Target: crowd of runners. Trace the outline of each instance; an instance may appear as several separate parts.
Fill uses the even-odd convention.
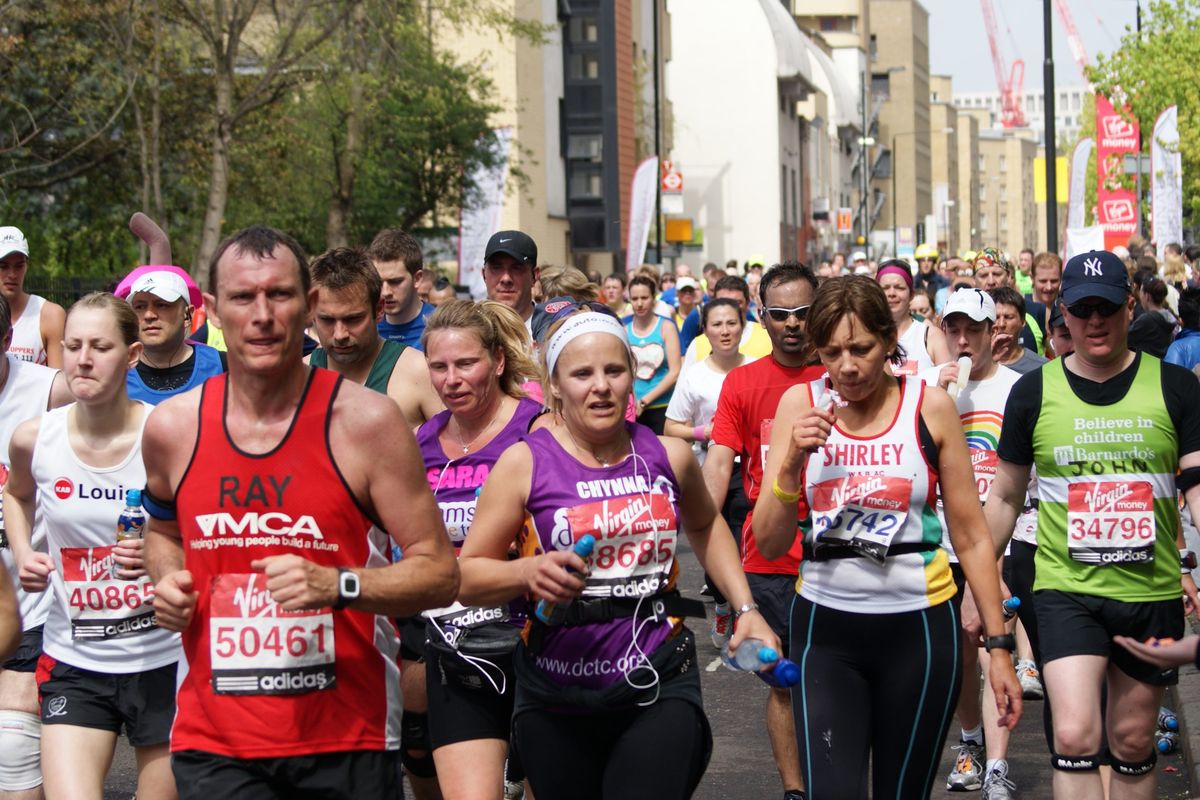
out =
[[[1164,689],[1198,653],[1184,614],[1199,605],[1185,533],[1200,510],[1200,296],[1189,269],[1200,253],[1170,245],[1161,265],[1144,243],[1071,257],[986,249],[959,259],[923,244],[913,260],[870,261],[861,251],[818,264],[746,262],[599,275],[539,262],[536,242],[520,230],[495,233],[483,258],[487,300],[465,300],[424,264],[419,242],[400,230],[382,230],[367,247],[335,248],[310,258],[290,235],[262,225],[240,230],[220,244],[202,284],[174,265],[166,235],[139,213],[130,229],[149,246],[150,262],[66,309],[24,290],[37,259],[20,229],[0,226],[0,481],[4,485],[0,611],[0,799],[100,800],[120,733],[136,751],[137,798],[400,798],[493,798],[689,798],[702,780],[714,744],[701,693],[700,660],[753,640],[796,663],[799,682],[770,687],[762,717],[784,798],[926,797],[939,786],[996,800],[1048,795],[1008,770],[1007,743],[1028,699],[1041,699],[1055,798],[1153,798],[1156,727]],[[681,534],[704,570],[709,603],[679,593]],[[958,745],[952,772],[936,774],[947,735]],[[139,505],[148,519],[141,533],[116,530]]]

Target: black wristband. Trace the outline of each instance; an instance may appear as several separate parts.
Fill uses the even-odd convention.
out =
[[[1176,477],[1176,487],[1178,491],[1185,492],[1200,483],[1200,467],[1191,467],[1181,470]]]
[[[153,518],[168,521],[177,519],[176,510],[176,505],[173,500],[169,501],[160,499],[151,494],[148,487],[142,488],[142,505],[148,515]]]
[[[1004,649],[1011,653],[1016,650],[1016,644],[1015,637],[1011,634],[1005,634],[997,636],[990,636],[986,638],[984,646],[986,650],[999,649]]]

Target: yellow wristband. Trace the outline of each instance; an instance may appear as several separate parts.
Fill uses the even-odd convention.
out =
[[[798,503],[801,497],[802,492],[798,491],[794,494],[785,492],[780,486],[777,477],[773,483],[772,490],[775,497],[785,504]]]

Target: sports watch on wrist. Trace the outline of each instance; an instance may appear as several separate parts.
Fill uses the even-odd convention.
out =
[[[1179,550],[1180,559],[1181,573],[1186,574],[1197,568],[1197,558],[1196,553],[1190,550]]]
[[[1011,653],[1016,650],[1016,644],[1015,637],[1011,634],[1002,634],[1004,635],[986,637],[984,646],[986,650],[1003,649]]]
[[[361,588],[359,576],[349,568],[338,567],[337,586],[338,596],[333,609],[343,609],[360,596]]]

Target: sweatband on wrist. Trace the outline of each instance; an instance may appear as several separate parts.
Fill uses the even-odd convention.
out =
[[[705,428],[701,425],[694,426],[693,431],[692,430],[694,441],[702,443],[707,440],[705,433]]]
[[[802,493],[801,489],[794,493],[788,493],[781,488],[776,477],[772,486],[772,490],[775,497],[785,504],[798,503]]]

